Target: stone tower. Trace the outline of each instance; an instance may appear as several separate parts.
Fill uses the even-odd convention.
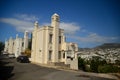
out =
[[[38,21],[35,21],[34,26],[34,31],[32,33],[32,54],[31,52],[32,61],[35,62],[36,58],[36,44],[37,36],[36,38],[37,34],[37,31],[39,27]]]
[[[59,42],[58,44],[59,40],[59,15],[55,13],[55,14],[52,15],[51,20],[51,25],[53,28],[53,45],[52,43],[53,49],[52,55],[53,59],[53,62],[58,62],[58,54]]]
[[[25,31],[24,36],[24,50],[28,48],[28,31]]]
[[[38,26],[38,21],[35,21],[34,26],[34,30],[37,30],[39,25]]]
[[[16,34],[16,40],[18,38],[18,34]]]

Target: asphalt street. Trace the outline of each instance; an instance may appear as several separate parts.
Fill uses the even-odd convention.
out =
[[[57,69],[44,67],[40,66],[30,63],[20,63],[15,60],[17,59],[13,59],[5,58],[4,59],[0,59],[1,60],[0,63],[1,63],[0,70],[0,80],[117,80],[115,79],[110,79],[96,76],[92,75],[87,74],[89,73],[81,72],[67,71],[63,70],[59,70]]]

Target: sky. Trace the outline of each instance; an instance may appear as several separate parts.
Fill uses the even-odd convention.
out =
[[[65,30],[66,40],[68,42],[72,42],[77,43],[80,48],[91,48],[100,45],[104,43],[120,43],[120,0],[0,0],[0,41],[4,42],[6,38],[7,41],[10,37],[11,37],[15,38],[16,34],[19,34],[19,37],[23,37],[23,34],[25,30],[29,31],[30,34],[33,30],[34,26],[34,22],[37,21],[39,22],[39,27],[41,27],[44,25],[50,25],[51,21],[51,16],[55,13],[57,13],[60,17],[60,25],[59,27]]]

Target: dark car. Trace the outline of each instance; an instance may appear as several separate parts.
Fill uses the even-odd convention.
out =
[[[17,58],[17,62],[25,63],[29,63],[30,62],[28,56],[25,56],[21,55],[23,56],[18,56]]]

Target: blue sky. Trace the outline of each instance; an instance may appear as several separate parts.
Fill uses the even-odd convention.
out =
[[[20,37],[23,37],[23,33],[26,29],[27,30],[30,32],[33,30],[34,26],[33,26],[35,21],[37,20],[39,23],[40,27],[43,25],[50,25],[51,20],[51,16],[55,13],[59,14],[60,18],[60,28],[62,28],[65,30],[65,34],[68,42],[73,42],[78,43],[79,47],[94,47],[98,45],[100,45],[104,43],[120,43],[120,0],[0,0],[0,41],[4,41],[5,39],[9,39],[10,35],[11,36],[14,38],[16,37],[14,36],[18,33]]]

